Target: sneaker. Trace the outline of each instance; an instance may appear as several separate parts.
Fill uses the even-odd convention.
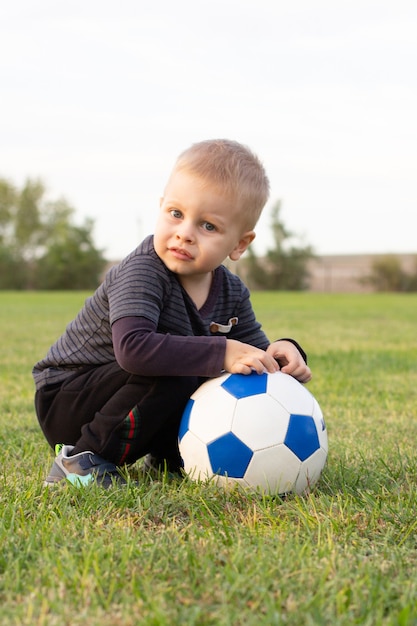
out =
[[[107,461],[95,453],[88,451],[69,456],[74,447],[70,445],[57,444],[55,447],[56,457],[48,476],[43,484],[46,486],[52,486],[65,479],[78,487],[87,486],[95,481],[99,485],[105,488],[111,487],[115,484],[126,484],[125,480],[120,474],[116,465]]]

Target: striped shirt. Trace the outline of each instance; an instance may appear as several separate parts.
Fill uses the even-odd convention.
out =
[[[220,373],[225,351],[225,337],[242,341],[265,350],[269,342],[256,319],[250,302],[249,291],[240,279],[222,265],[215,270],[209,295],[203,307],[198,310],[193,302],[181,285],[176,274],[169,270],[154,251],[153,236],[149,236],[128,256],[118,265],[110,269],[103,282],[92,296],[87,299],[84,306],[62,335],[52,346],[45,357],[34,366],[33,374],[37,390],[47,384],[59,383],[79,369],[88,366],[98,366],[116,361],[111,325],[123,318],[144,318],[162,341],[166,336],[185,337],[204,337],[204,339],[179,342],[183,351],[192,350],[202,363],[201,370],[194,373],[198,376],[215,376]],[[182,354],[178,354],[178,342],[164,342],[168,346],[161,361],[161,375],[166,375],[162,361],[177,362],[176,374],[180,376],[190,374],[181,368]],[[143,354],[141,366],[139,371],[142,375],[147,354]],[[209,358],[213,352],[221,355],[214,360]],[[231,318],[237,318],[237,324],[230,324]]]

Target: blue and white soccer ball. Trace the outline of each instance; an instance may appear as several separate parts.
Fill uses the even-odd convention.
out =
[[[179,431],[179,445],[185,472],[194,480],[214,479],[221,484],[237,483],[247,488],[271,494],[303,493],[312,489],[318,480],[326,462],[328,450],[327,430],[319,404],[310,392],[294,378],[281,372],[260,375],[255,372],[249,375],[232,374],[228,373],[204,383],[191,397],[184,412]]]

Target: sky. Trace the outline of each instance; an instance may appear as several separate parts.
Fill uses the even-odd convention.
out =
[[[281,217],[286,227],[296,235],[296,245],[311,245],[317,254],[388,253],[417,253],[417,2],[413,0],[161,0],[70,0],[14,0],[0,7],[0,176],[21,188],[27,178],[42,180],[52,201],[64,197],[75,210],[75,222],[82,223],[86,217],[94,219],[94,241],[110,260],[125,257],[154,227],[164,186],[177,155],[195,141],[226,136],[248,145],[262,160],[271,182],[271,198],[258,225],[254,251],[261,253],[272,244],[270,229],[272,204],[281,199]]]

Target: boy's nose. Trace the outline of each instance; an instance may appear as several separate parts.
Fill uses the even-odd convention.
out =
[[[176,236],[178,240],[190,242],[194,241],[195,236],[194,235],[192,226],[183,222],[179,228],[177,230]]]

